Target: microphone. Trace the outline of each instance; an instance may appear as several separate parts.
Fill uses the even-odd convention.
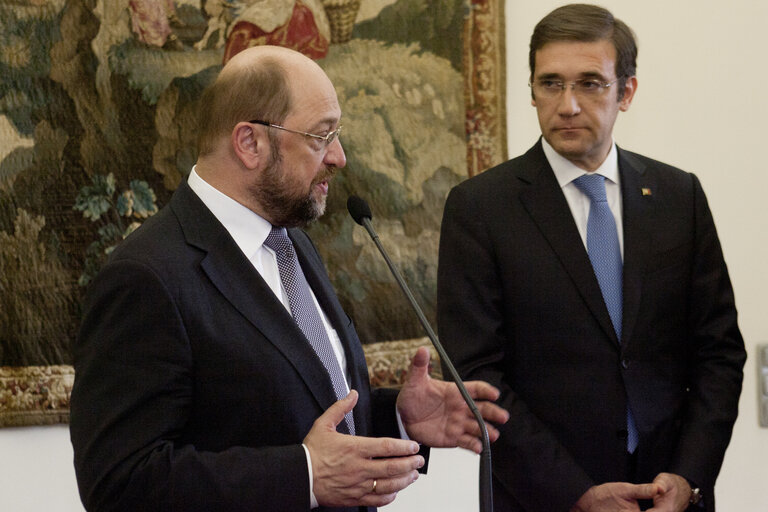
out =
[[[471,397],[456,370],[402,276],[392,262],[380,241],[372,225],[372,214],[368,203],[358,196],[353,195],[348,198],[347,207],[350,214],[355,221],[366,229],[385,260],[391,272],[413,308],[445,367],[447,368],[461,395],[473,414],[480,427],[481,432],[482,450],[480,456],[479,486],[480,496],[480,512],[493,512],[491,460],[490,443],[485,423],[474,401]]]

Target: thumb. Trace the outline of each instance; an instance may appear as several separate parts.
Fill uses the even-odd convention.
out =
[[[649,500],[654,498],[658,495],[663,493],[663,491],[659,485],[655,483],[649,483],[645,484],[639,484],[635,486],[635,499],[647,499]]]
[[[331,405],[316,421],[318,425],[330,431],[335,431],[337,426],[344,418],[347,413],[352,411],[358,400],[358,394],[356,390],[351,390],[347,396]]]
[[[426,347],[419,347],[411,362],[408,374],[408,380],[417,379],[422,379],[428,375],[428,368],[431,357],[429,351]]]

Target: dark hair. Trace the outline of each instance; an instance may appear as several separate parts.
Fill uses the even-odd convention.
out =
[[[198,145],[198,152],[201,157],[214,151],[218,139],[229,135],[238,122],[258,119],[281,125],[291,110],[291,97],[284,70],[274,58],[266,57],[258,61],[258,65],[251,65],[229,73],[224,73],[217,78],[214,83],[205,90],[201,98]]]
[[[622,95],[627,78],[634,76],[636,72],[637,48],[634,33],[624,22],[616,18],[607,10],[598,6],[586,4],[569,4],[553,10],[536,25],[530,41],[529,62],[532,80],[535,72],[535,53],[548,43],[562,41],[591,42],[610,40],[613,44],[616,51],[615,71],[618,79],[618,89]]]

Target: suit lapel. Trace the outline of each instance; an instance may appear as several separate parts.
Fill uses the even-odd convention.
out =
[[[590,261],[567,202],[553,171],[547,161],[540,142],[524,155],[531,163],[521,166],[524,170],[518,177],[530,185],[520,193],[520,198],[524,206],[570,277],[576,288],[590,310],[606,334],[618,348],[618,341]]]
[[[642,291],[642,279],[644,272],[644,266],[651,248],[651,240],[649,226],[650,213],[653,203],[653,194],[656,189],[656,181],[645,170],[645,166],[631,154],[619,149],[619,170],[621,178],[623,213],[624,242],[623,293],[623,343],[627,345],[631,344],[633,331],[637,319]]]
[[[206,253],[200,264],[201,270],[234,308],[264,335],[285,357],[295,368],[322,409],[326,409],[337,400],[326,370],[287,311],[242,252],[226,230],[184,181],[171,199],[171,206],[179,221],[188,243]],[[327,386],[317,385],[327,381]]]

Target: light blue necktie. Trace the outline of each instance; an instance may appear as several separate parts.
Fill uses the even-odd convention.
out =
[[[572,182],[589,198],[591,203],[587,223],[587,249],[590,260],[619,342],[621,342],[622,328],[622,305],[623,299],[622,284],[623,264],[615,219],[607,201],[604,176],[596,174],[585,174]],[[633,454],[638,444],[638,431],[629,405],[627,411],[627,451]]]
[[[296,323],[307,339],[328,373],[337,399],[343,399],[347,394],[347,386],[341,367],[332,347],[318,310],[310,293],[310,289],[299,263],[292,242],[288,237],[285,228],[273,227],[264,244],[275,252],[281,281],[288,297],[291,313]],[[352,412],[346,414],[345,418],[350,434],[355,435],[355,427]]]

